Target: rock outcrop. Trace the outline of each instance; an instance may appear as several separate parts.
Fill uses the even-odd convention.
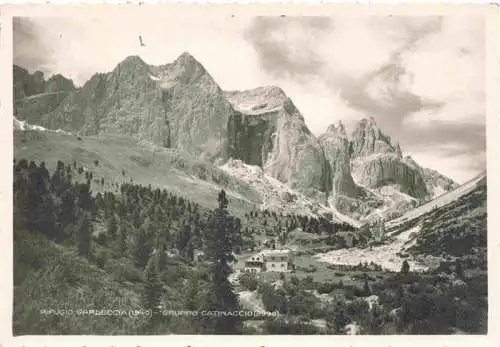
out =
[[[319,142],[306,126],[303,116],[282,90],[276,87],[269,86],[247,91],[226,92],[227,96],[237,113],[230,122],[229,131],[229,152],[230,156],[251,165],[263,166],[264,172],[308,196],[314,196],[325,202],[328,194],[331,189],[331,177],[328,164]]]
[[[45,84],[45,93],[49,93],[70,92],[74,90],[75,90],[75,86],[72,80],[65,77],[59,74],[55,74],[49,78]]]
[[[96,74],[79,90],[73,93],[53,112],[46,115],[41,124],[51,128],[59,128],[82,133],[87,135],[111,132],[129,135],[165,147],[174,147],[185,151],[196,156],[210,160],[220,157],[227,158],[227,124],[234,111],[223,92],[204,68],[188,53],[184,53],[172,63],[160,66],[149,66],[140,57],[132,56],[125,59],[110,73]]]
[[[352,133],[352,158],[365,157],[377,153],[396,153],[396,148],[392,146],[390,137],[386,136],[376,124],[374,118],[370,116],[370,118],[361,120]]]
[[[458,183],[436,171],[431,169],[421,167],[411,156],[407,156],[403,159],[406,164],[420,171],[423,177],[430,195],[433,199],[445,193],[453,190],[459,187]]]
[[[390,138],[381,131],[376,124],[373,118],[361,120],[353,132],[352,137],[352,154],[354,159],[351,165],[352,170],[355,181],[360,185],[373,189],[388,185],[397,185],[400,191],[414,198],[421,199],[425,199],[429,197],[429,192],[421,170],[410,165],[403,160],[401,150],[399,145],[393,146]]]
[[[341,121],[335,125],[333,124],[328,127],[326,132],[319,137],[320,142],[330,167],[332,186],[332,195],[342,195],[350,197],[357,197],[362,193],[360,188],[354,182],[351,173],[351,169],[350,165],[351,161],[351,152],[350,143],[346,133],[345,128]]]
[[[72,80],[66,78],[59,74],[53,75],[46,81],[43,72],[37,71],[31,74],[25,69],[14,64],[13,69],[13,74],[14,100],[19,100],[26,97],[48,93],[69,92],[75,90],[75,86]]]
[[[21,121],[51,129],[59,129],[77,134],[90,135],[116,133],[147,141],[161,147],[174,148],[188,155],[220,165],[230,159],[240,160],[247,165],[258,166],[264,174],[278,180],[292,189],[355,218],[362,218],[374,211],[378,213],[391,213],[454,187],[454,182],[433,171],[424,169],[403,154],[399,144],[393,145],[390,138],[379,129],[373,118],[361,120],[349,139],[342,124],[332,125],[317,139],[309,130],[301,113],[279,87],[267,86],[245,91],[223,91],[200,63],[188,53],[182,53],[173,63],[157,66],[148,65],[138,56],[127,57],[110,72],[94,74],[81,88],[76,89],[71,81],[60,75],[54,75],[46,81],[40,71],[30,75],[25,69],[14,66],[15,116]]]
[[[42,72],[38,71],[32,74],[25,69],[18,66],[14,65],[13,69],[14,101],[14,116],[21,120],[25,120],[33,124],[40,124],[43,115],[55,110],[75,87],[72,80],[66,78],[58,74],[51,77],[46,81]]]
[[[29,96],[42,93],[45,91],[45,82],[42,71],[37,71],[33,74],[31,74],[25,69],[15,65],[13,67],[13,86],[14,100],[16,100]]]

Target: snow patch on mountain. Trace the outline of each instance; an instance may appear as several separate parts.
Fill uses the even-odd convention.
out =
[[[21,121],[19,120],[15,117],[13,117],[13,128],[14,130],[23,131],[41,131],[45,132],[62,133],[69,135],[73,135],[72,133],[65,131],[61,129],[53,130],[44,128],[44,127],[37,125],[31,125],[29,124],[25,121]]]
[[[239,91],[226,91],[225,93],[226,97],[236,110],[244,114],[251,115],[255,115],[277,111],[282,108],[287,98],[284,92],[279,87],[273,86],[263,86],[251,90]]]
[[[155,81],[159,81],[162,79],[156,76],[154,76],[150,74],[149,76],[151,80]]]

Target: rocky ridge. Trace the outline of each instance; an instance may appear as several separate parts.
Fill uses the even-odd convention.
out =
[[[13,75],[14,113],[15,117],[21,120],[27,120],[33,124],[39,124],[41,121],[41,116],[55,110],[68,95],[68,94],[76,89],[73,81],[59,74],[53,75],[46,81],[43,72],[37,71],[31,74],[25,69],[15,65],[13,67]]]
[[[280,88],[269,86],[241,92],[227,92],[228,99],[238,113],[232,120],[229,127],[230,131],[230,156],[249,164],[262,167],[264,172],[295,189],[304,193],[308,196],[315,197],[324,203],[331,188],[331,179],[328,165],[322,148],[319,142],[306,126],[303,116],[293,103]]]
[[[453,182],[437,173],[426,170],[404,158],[400,147],[381,131],[372,118],[362,120],[349,138],[342,123],[328,127],[327,131],[317,138],[309,130],[302,115],[289,97],[279,87],[267,86],[245,91],[223,91],[207,71],[193,56],[185,52],[172,63],[158,66],[147,65],[139,56],[128,57],[111,72],[94,74],[82,88],[75,89],[61,76],[57,75],[42,84],[39,73],[31,77],[30,84],[22,88],[26,75],[21,69],[15,74],[14,91],[23,101],[39,98],[63,98],[53,102],[55,108],[46,108],[37,104],[31,108],[25,108],[24,116],[20,118],[49,129],[59,129],[85,135],[115,133],[132,136],[162,147],[178,149],[188,155],[222,165],[232,158],[260,168],[264,174],[317,201],[358,219],[370,218],[375,211],[377,216],[412,207],[416,202],[428,199],[440,189],[452,189]],[[392,195],[408,204],[393,204]]]

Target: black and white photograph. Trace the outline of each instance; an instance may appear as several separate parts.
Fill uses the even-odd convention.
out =
[[[487,136],[487,11],[481,6],[445,13],[349,12],[332,9],[312,14],[288,13],[284,4],[282,12],[183,11],[181,15],[160,6],[134,11],[95,7],[65,15],[54,6],[51,15],[16,15],[12,17],[13,221],[12,335],[487,335],[490,305],[488,289]]]

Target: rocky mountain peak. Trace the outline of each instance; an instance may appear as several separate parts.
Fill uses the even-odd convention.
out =
[[[54,92],[71,91],[75,89],[75,86],[72,80],[65,77],[60,74],[55,74],[48,79],[46,83],[46,88],[45,92]]]
[[[147,67],[147,65],[141,57],[137,55],[133,55],[127,57],[117,65],[117,69],[119,67]]]
[[[247,90],[239,91],[229,91],[225,92],[226,97],[236,110],[246,115],[250,115],[254,116],[275,113],[280,109],[287,108],[286,112],[296,115],[301,119],[303,118],[282,89],[276,86],[269,85]]]
[[[144,81],[148,78],[149,68],[147,64],[138,55],[132,55],[134,56],[129,56],[119,63],[108,77],[113,80],[114,86],[115,89],[122,88],[135,88]],[[86,83],[96,82],[95,75]],[[104,78],[106,74],[97,74]]]
[[[392,146],[390,138],[381,131],[373,117],[360,120],[350,138],[342,121],[328,126],[327,131],[318,138],[310,132],[301,113],[281,88],[269,85],[242,91],[222,91],[210,74],[189,52],[184,52],[173,62],[157,66],[149,65],[136,55],[127,57],[111,72],[95,74],[84,86],[75,90],[72,81],[60,75],[54,75],[46,82],[48,90],[70,91],[51,94],[50,98],[64,98],[50,103],[53,107],[29,109],[30,103],[17,103],[18,114],[32,116],[19,118],[52,129],[58,128],[83,134],[116,133],[151,142],[159,146],[178,149],[200,159],[219,163],[229,158],[238,159],[249,165],[259,166],[264,173],[298,191],[323,203],[333,204],[340,212],[350,214],[377,208],[384,202],[366,188],[373,190],[389,186],[418,199],[428,197],[428,191],[439,191],[426,188],[424,173],[418,166],[403,159],[399,144]],[[30,75],[26,70],[15,67],[15,92],[22,100],[40,99],[25,97],[37,92],[40,75]],[[443,178],[431,174],[435,186],[450,185]]]
[[[287,99],[287,97],[284,91],[279,87],[271,85],[267,85],[269,86],[265,86],[257,88],[254,90],[262,93],[263,97],[280,99],[282,100]]]
[[[399,143],[397,143],[396,146],[395,150],[398,157],[400,158],[404,157],[402,155],[402,151]]]
[[[352,134],[352,141],[353,157],[365,156],[377,153],[392,153],[396,151],[394,147],[392,146],[390,137],[384,134],[380,128],[378,127],[374,118],[370,117],[371,118],[366,118],[359,121]]]
[[[25,69],[14,64],[13,69],[14,96],[14,99],[20,99],[26,97],[46,92],[45,91],[45,81],[43,72],[39,71],[35,71],[32,75]]]
[[[325,134],[329,134],[337,136],[346,137],[347,135],[344,124],[343,125],[342,121],[338,121],[337,123],[329,125]]]
[[[164,65],[162,74],[163,87],[169,87],[175,84],[199,84],[204,86],[208,90],[218,93],[222,92],[217,84],[198,60],[188,52],[184,52],[179,56],[170,64]]]
[[[411,166],[416,168],[417,166],[418,168],[418,165],[413,158],[409,155],[408,155],[403,158],[404,162]]]
[[[176,64],[180,64],[185,66],[192,65],[201,65],[191,53],[187,52],[182,52],[181,55],[179,55],[175,61]]]

